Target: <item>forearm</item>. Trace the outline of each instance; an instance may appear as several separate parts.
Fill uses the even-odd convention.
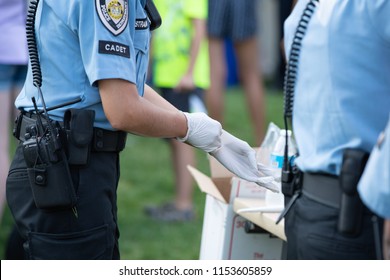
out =
[[[114,79],[112,80],[105,80],[99,81],[99,88],[105,114],[112,126],[116,129],[143,136],[168,138],[177,137],[185,137],[187,130],[187,121],[184,115],[179,111],[171,107],[170,105],[163,102],[155,96],[153,96],[153,91],[150,87],[146,87],[145,98],[139,96],[135,85],[123,80]]]
[[[229,170],[238,176],[247,180],[261,184],[268,184],[272,178],[268,178],[265,182],[261,177],[260,172],[258,168],[254,149],[249,146],[249,144],[233,136],[223,130],[221,124],[217,121],[213,120],[204,113],[182,113],[156,96],[157,93],[147,86],[145,90],[145,97],[140,97],[137,92],[137,87],[133,84],[127,81],[118,79],[99,80],[99,90],[105,115],[114,128],[136,134],[145,136],[171,138],[176,137],[180,137],[179,141],[185,142],[190,145],[203,151],[211,154]]]
[[[163,108],[167,110],[176,112],[179,110],[175,107],[165,99],[152,88],[150,86],[146,85],[145,86],[144,98],[155,105],[161,108]]]

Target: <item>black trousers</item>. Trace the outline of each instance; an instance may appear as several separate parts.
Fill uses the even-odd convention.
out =
[[[36,208],[31,190],[21,145],[18,145],[8,176],[6,193],[9,206],[19,232],[24,241],[23,247],[29,259],[120,259],[118,244],[119,232],[117,224],[117,197],[116,193],[119,179],[119,153],[100,152],[91,153],[89,162],[87,166],[78,168],[71,168],[72,177],[78,198],[76,206],[77,216],[72,209],[60,210],[44,210]]]
[[[361,233],[356,237],[347,237],[339,233],[337,229],[338,216],[339,210],[322,204],[309,198],[302,193],[285,218],[285,231],[287,239],[287,259],[301,259],[306,260],[313,259],[336,260],[361,260],[376,259],[377,257],[375,249],[376,241],[380,242],[382,236],[375,236],[374,226],[379,226],[379,232],[382,233],[383,221],[381,218],[378,225],[372,223],[372,218],[373,214],[366,209],[363,219],[363,224]]]

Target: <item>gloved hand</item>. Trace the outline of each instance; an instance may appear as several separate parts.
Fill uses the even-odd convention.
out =
[[[175,138],[181,142],[185,142],[208,153],[217,150],[221,145],[221,140],[222,128],[221,124],[217,121],[212,119],[204,113],[191,113],[183,112],[187,119],[188,130],[186,136],[183,138]]]
[[[257,163],[258,170],[259,170],[263,177],[264,176],[273,178],[273,180],[269,182],[258,183],[259,185],[264,187],[274,192],[279,193],[281,189],[280,183],[281,181],[281,171],[279,170],[272,169],[260,163]]]
[[[262,175],[267,176],[271,176],[273,177],[275,182],[281,182],[281,170],[279,169],[270,168],[260,163],[257,163],[258,167],[258,169]]]
[[[261,186],[275,192],[279,192],[279,189],[275,183],[272,171],[268,168],[261,164],[258,164],[256,160],[256,155],[254,149],[249,146],[249,144],[237,138],[226,131],[222,129],[221,144],[219,148],[209,153],[213,156],[232,173],[245,180],[256,183]]]

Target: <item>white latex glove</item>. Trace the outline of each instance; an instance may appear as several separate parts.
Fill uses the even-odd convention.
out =
[[[265,176],[271,176],[274,178],[275,182],[281,182],[281,171],[280,169],[276,169],[268,167],[260,163],[257,163],[258,167],[258,170]]]
[[[186,136],[183,138],[175,138],[180,141],[187,143],[208,153],[220,148],[221,144],[221,140],[222,128],[221,124],[217,121],[212,119],[204,113],[191,113],[183,112],[187,119],[188,130]]]
[[[278,187],[274,183],[274,178],[269,172],[268,168],[262,165],[258,165],[256,159],[256,154],[254,149],[250,147],[248,143],[237,138],[226,131],[222,129],[221,144],[220,148],[210,152],[210,155],[214,156],[218,161],[234,174],[243,179],[252,182],[254,182],[263,187],[275,192],[279,192]],[[266,170],[267,175],[263,177],[261,171]]]

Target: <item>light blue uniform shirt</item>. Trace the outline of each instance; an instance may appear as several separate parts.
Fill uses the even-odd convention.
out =
[[[145,2],[141,0],[93,0],[69,0],[65,1],[49,0],[41,0],[38,7],[35,26],[36,36],[43,78],[41,90],[47,107],[56,106],[80,98],[82,101],[73,105],[50,111],[50,116],[55,119],[62,120],[65,110],[71,107],[76,108],[92,109],[96,111],[95,127],[113,130],[104,114],[97,84],[97,80],[116,78],[126,80],[137,85],[139,94],[143,95],[147,69],[150,33],[148,20],[143,7]],[[31,97],[35,96],[40,107],[42,103],[37,90],[33,85],[31,67],[30,67],[24,88],[15,102],[16,107],[27,110],[33,109]]]
[[[361,179],[360,180],[358,186],[358,190],[362,200],[373,212],[384,218],[390,218],[390,116],[389,114],[388,123],[386,129],[381,135],[370,156]]]
[[[385,127],[390,108],[390,0],[326,0],[319,3],[309,24],[307,32],[302,42],[298,71],[293,112],[293,128],[300,155],[296,162],[302,171],[315,172],[322,172],[339,175],[343,151],[347,148],[360,148],[370,153],[380,132]],[[288,56],[296,27],[308,0],[300,0],[285,23],[285,41],[286,55]]]

